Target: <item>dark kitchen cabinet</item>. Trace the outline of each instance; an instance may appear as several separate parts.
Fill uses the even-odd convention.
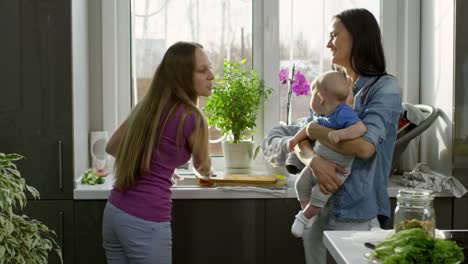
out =
[[[102,218],[104,209],[106,202],[105,200],[81,200],[74,202],[74,212],[75,218],[74,225],[75,223],[74,231],[75,235],[74,238],[75,259],[74,263],[79,264],[83,263],[90,264],[97,264],[106,263],[104,250],[102,244]]]
[[[57,235],[56,241],[62,249],[63,260],[65,264],[73,263],[74,248],[73,231],[74,224],[73,205],[73,200],[29,200],[26,207],[21,213],[27,215],[32,219],[36,219],[47,225],[49,229],[54,230]],[[55,252],[49,252],[48,264],[57,264],[61,262]],[[17,214],[21,214],[18,211]]]
[[[290,229],[295,215],[301,207],[295,198],[283,199],[195,199],[191,200],[179,199],[173,200],[173,220],[172,224],[173,246],[173,263],[207,264],[214,263],[246,263],[265,264],[286,263],[305,263],[302,240],[291,236]],[[105,262],[105,255],[102,245],[102,217],[106,200],[81,200],[74,202],[74,263],[100,264]],[[437,197],[434,202],[437,218],[437,229],[452,229],[452,197]],[[396,199],[391,197],[392,213],[396,204]],[[331,259],[326,263],[334,263]],[[392,222],[387,228],[392,228]]]
[[[465,197],[454,199],[454,212],[453,216],[454,220],[454,224],[453,229],[468,229],[468,197],[465,196]]]
[[[172,224],[173,244],[173,263],[207,264],[212,263],[219,263],[220,259],[224,263],[253,263],[257,264],[266,263],[270,264],[281,263],[287,260],[291,263],[304,263],[302,241],[290,235],[290,228],[294,216],[299,208],[296,199],[265,199],[181,200],[173,200],[173,220]],[[102,246],[102,216],[106,201],[83,201],[74,201],[75,263],[84,263],[91,264],[105,263],[105,255]]]
[[[295,216],[300,209],[299,202],[294,198],[290,199],[274,199],[266,200],[266,219],[265,223],[266,241],[266,263],[270,264],[293,263],[305,263],[304,251],[302,241],[302,239],[294,237],[291,233],[291,227]]]
[[[72,138],[73,134],[72,101],[71,30],[71,2],[64,0],[23,0],[19,1],[0,1],[0,33],[2,37],[0,44],[0,84],[0,132],[0,152],[21,154],[26,157],[18,163],[19,169],[29,185],[36,187],[41,194],[41,199],[72,199],[73,185],[73,155]]]
[[[180,264],[190,263],[195,264],[216,264],[220,263],[227,264],[256,264],[265,263],[265,201],[258,199],[212,200],[173,200],[173,220],[172,224],[173,240],[173,264]]]

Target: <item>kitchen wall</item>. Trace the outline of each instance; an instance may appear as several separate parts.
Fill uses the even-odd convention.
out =
[[[459,179],[468,188],[468,31],[466,14],[468,14],[468,1],[456,0],[456,17],[455,50],[456,54],[455,61],[455,94],[454,98],[455,106],[454,121],[455,119],[454,134],[454,150],[453,175]],[[468,228],[468,197],[454,200],[454,228]]]
[[[422,103],[436,105],[441,111],[440,116],[433,127],[424,135],[421,146],[421,159],[426,162],[436,171],[456,177],[464,186],[468,187],[468,84],[468,29],[466,25],[468,10],[468,2],[462,0],[450,1],[426,0],[421,2],[421,73],[420,77],[421,83],[420,94]],[[453,199],[453,229],[468,229],[468,197]]]
[[[72,4],[72,63],[73,75],[72,79],[73,91],[73,127],[73,138],[74,160],[74,176],[80,175],[85,169],[89,167],[88,149],[88,144],[82,144],[88,141],[88,131],[90,131],[90,124],[89,120],[91,111],[89,81],[89,77],[92,71],[89,70],[89,66],[93,65],[89,61],[89,45],[88,30],[89,26],[88,22],[93,22],[88,20],[88,7],[87,0],[76,0],[71,2]]]
[[[468,14],[468,1],[458,0],[456,6],[456,25],[455,48],[456,52],[455,65],[455,96],[454,100],[455,106],[454,121],[455,119],[454,134],[454,172],[468,187],[468,31],[466,14]]]
[[[421,160],[429,164],[431,168],[446,175],[452,175],[452,144],[454,84],[454,1],[425,0],[421,2],[421,19],[420,86],[420,103],[432,105],[438,107],[441,111],[439,117],[431,128],[423,134],[421,145]]]
[[[102,36],[101,13],[102,12],[101,5],[102,7],[101,0],[80,0],[87,2],[88,17],[89,21],[88,27],[89,45],[89,83],[90,115],[90,127],[91,131],[98,131],[103,130],[103,111],[102,104],[103,100],[102,77]]]
[[[102,104],[103,100],[102,91],[102,46],[101,33],[102,29],[101,24],[101,0],[72,0],[72,26],[73,86],[73,111],[74,126],[73,130],[74,168],[74,177],[77,177],[90,166],[89,143],[89,131],[99,131],[103,129],[103,123]]]

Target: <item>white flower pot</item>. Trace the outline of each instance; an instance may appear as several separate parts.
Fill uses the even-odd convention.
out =
[[[254,153],[254,146],[253,142],[247,142],[235,143],[223,141],[222,144],[225,160],[225,173],[249,173],[250,171]]]

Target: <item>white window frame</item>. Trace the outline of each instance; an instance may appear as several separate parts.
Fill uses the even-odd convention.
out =
[[[101,0],[102,32],[102,83],[103,91],[102,95],[103,117],[103,129],[112,134],[125,119],[131,110],[131,45],[130,0]]]
[[[112,134],[131,111],[131,43],[131,19],[130,15],[131,5],[131,0],[102,0],[102,43],[103,129]],[[398,77],[401,82],[404,102],[419,103],[419,60],[420,0],[405,0],[385,1],[381,0],[381,22],[388,72]],[[253,65],[264,79],[266,85],[274,88],[278,87],[277,73],[279,62],[279,0],[253,0]],[[268,129],[279,123],[280,119],[280,112],[279,105],[280,101],[279,92],[276,88],[263,108],[268,110],[259,114],[257,129],[261,132],[256,134],[254,139],[259,145]],[[263,157],[258,157],[253,169],[263,170],[265,166]],[[224,158],[213,158],[214,168],[220,170],[223,166]]]

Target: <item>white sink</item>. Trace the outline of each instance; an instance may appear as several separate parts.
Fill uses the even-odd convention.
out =
[[[197,188],[202,186],[198,185],[198,181],[196,177],[192,174],[190,175],[179,175],[183,177],[183,179],[177,179],[175,184],[171,187],[174,188]]]

